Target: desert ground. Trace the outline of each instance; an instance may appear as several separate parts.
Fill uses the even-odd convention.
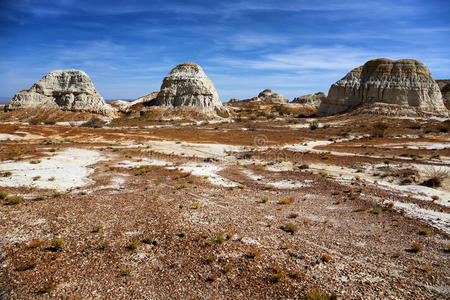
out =
[[[345,113],[337,116],[318,118],[233,118],[216,121],[200,121],[160,120],[140,123],[135,120],[112,121],[101,128],[82,127],[74,112],[72,122],[16,122],[11,113],[0,113],[0,202],[0,299],[259,299],[448,299],[450,292],[450,273],[449,268],[450,234],[450,144],[448,118],[395,116]]]

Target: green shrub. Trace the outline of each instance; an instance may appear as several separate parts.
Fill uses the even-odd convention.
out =
[[[306,298],[308,300],[335,300],[337,299],[336,295],[332,294],[329,294],[321,290],[316,288],[317,289],[313,289],[307,293]]]
[[[131,273],[131,269],[127,268],[122,268],[120,271],[120,276],[129,276]]]
[[[0,191],[0,199],[3,200],[7,198],[8,197],[8,193],[4,192],[5,191]]]
[[[140,241],[136,240],[131,242],[125,247],[130,250],[134,250],[138,248],[140,244]]]
[[[14,205],[19,204],[22,200],[22,198],[18,196],[12,196],[14,197],[10,197],[6,199],[6,205]]]
[[[288,232],[292,234],[296,234],[294,233],[298,231],[298,228],[294,225],[290,223],[286,224],[280,227],[283,231]]]

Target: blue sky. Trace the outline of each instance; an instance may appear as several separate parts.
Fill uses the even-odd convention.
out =
[[[178,64],[189,60],[200,64],[214,83],[223,102],[233,97],[242,99],[252,97],[265,88],[271,88],[290,98],[319,91],[327,92],[330,85],[352,69],[371,59],[380,57],[418,59],[429,67],[435,79],[450,78],[450,5],[447,0],[439,1],[360,1],[347,0],[331,1],[213,1],[161,1],[29,0],[0,0],[0,100],[9,99],[19,90],[28,88],[51,70],[75,68],[84,70],[90,76],[99,92],[107,99],[132,99],[158,90],[165,75]]]

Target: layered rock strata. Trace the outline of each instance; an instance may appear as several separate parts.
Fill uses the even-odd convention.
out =
[[[363,104],[380,102],[382,103],[414,107],[430,111],[446,111],[439,88],[427,67],[419,61],[410,59],[392,60],[384,58],[379,58],[367,62],[363,65],[350,71],[345,77],[333,84],[330,88],[327,98],[320,104],[318,115],[330,115],[339,113]]]
[[[322,101],[326,100],[327,95],[326,97],[325,93],[321,92],[317,92],[319,93],[305,95],[300,97],[297,97],[293,99],[292,103],[302,104],[303,105],[310,106],[319,107]]]
[[[41,107],[46,108],[58,108],[69,111],[86,112],[96,113],[106,115],[112,114],[114,111],[104,100],[96,90],[93,83],[87,74],[80,70],[75,70],[59,70],[53,71],[46,75],[39,81],[33,85],[30,89],[21,91],[14,96],[9,103],[5,106],[5,110],[13,110],[25,108]]]
[[[159,93],[153,104],[159,106],[169,106],[176,107],[187,106],[205,108],[222,108],[223,106],[220,100],[217,92],[211,80],[206,75],[201,67],[194,63],[187,62],[177,66],[170,71],[164,79]]]

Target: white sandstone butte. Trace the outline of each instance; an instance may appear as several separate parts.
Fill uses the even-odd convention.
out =
[[[25,108],[34,108],[38,107],[47,108],[57,108],[68,111],[87,112],[109,115],[115,112],[104,100],[100,94],[96,90],[93,83],[87,74],[80,70],[71,69],[69,70],[55,70],[46,75],[29,89],[18,92],[5,107],[5,110],[15,110]]]
[[[335,83],[331,86],[327,98],[323,100],[319,108],[318,115],[330,115],[340,113],[363,104],[378,103],[376,102],[412,107],[428,111],[441,112],[447,112],[443,102],[441,93],[438,86],[427,67],[422,63],[416,60],[410,59],[392,60],[384,58],[378,58],[367,62],[363,65],[350,71],[347,75]]]
[[[187,107],[200,108],[205,111],[214,111],[220,115],[223,113],[226,114],[226,110],[220,100],[217,92],[211,80],[206,75],[201,67],[195,63],[187,62],[176,66],[176,67],[171,70],[163,80],[159,93],[152,105],[171,107]]]

